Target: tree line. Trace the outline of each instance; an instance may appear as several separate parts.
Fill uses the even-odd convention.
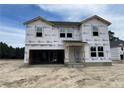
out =
[[[119,40],[119,38],[115,36],[114,37],[115,33],[111,31],[109,31],[109,37],[110,43],[112,41]]]
[[[24,47],[22,48],[16,47],[18,48],[13,48],[12,46],[8,46],[6,43],[0,42],[0,59],[23,59],[24,57]]]

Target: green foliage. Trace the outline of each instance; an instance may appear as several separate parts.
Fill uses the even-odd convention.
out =
[[[24,48],[13,48],[12,46],[8,46],[6,43],[0,42],[0,59],[23,59],[24,57]]]
[[[111,31],[109,31],[109,39],[110,41],[114,41],[118,39],[119,41],[119,38],[114,36],[115,33]]]

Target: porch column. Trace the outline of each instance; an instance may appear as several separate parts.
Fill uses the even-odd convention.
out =
[[[65,55],[65,61],[64,59],[65,65],[67,63],[68,65],[69,61],[69,46],[65,46],[65,53],[64,51]]]
[[[81,62],[85,62],[85,55],[84,46],[82,46],[81,51]]]

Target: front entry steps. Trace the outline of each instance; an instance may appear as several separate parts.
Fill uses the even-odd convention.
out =
[[[64,64],[68,67],[81,68],[85,67],[84,63],[70,63],[72,62]]]

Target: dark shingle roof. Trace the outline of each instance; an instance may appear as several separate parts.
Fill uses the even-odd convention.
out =
[[[81,25],[81,22],[72,22],[60,21],[48,21],[56,25],[74,25],[78,26]]]
[[[119,39],[114,39],[116,40],[110,41],[110,47],[112,48],[117,47],[124,46],[124,41]]]

